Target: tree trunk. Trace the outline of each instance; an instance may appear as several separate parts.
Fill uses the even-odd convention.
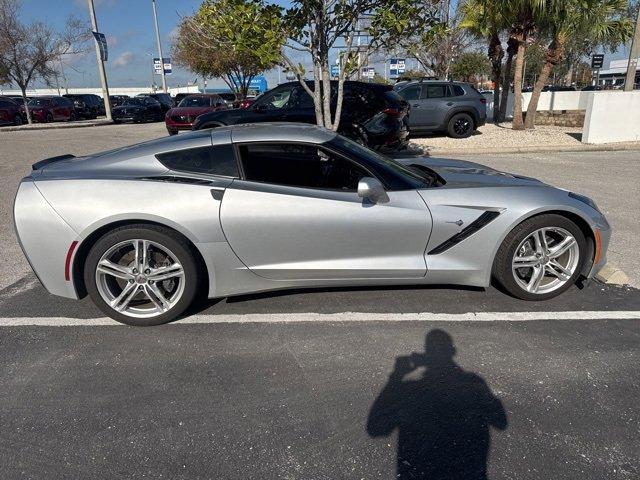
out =
[[[543,88],[546,84],[553,67],[559,63],[562,58],[564,50],[564,46],[563,37],[557,36],[550,44],[547,50],[544,63],[536,82],[527,108],[527,112],[524,127],[527,129],[533,129],[535,124],[535,118],[540,95]]]
[[[565,86],[571,86],[573,78],[573,76],[574,64],[570,65],[568,70],[565,76],[564,82]]]
[[[492,80],[494,84],[493,107],[493,122],[497,123],[499,118],[500,100],[500,86],[502,74],[502,60],[504,56],[504,52],[497,32],[494,32],[490,37],[488,53],[488,57],[490,58],[492,67]]]
[[[32,118],[31,113],[27,105],[28,104],[28,100],[26,94],[26,86],[24,86],[20,85],[20,87],[22,94],[23,103],[25,110],[26,115],[28,124],[32,124],[33,122]]]
[[[520,130],[524,129],[522,109],[522,77],[524,60],[525,46],[525,41],[524,34],[518,33],[516,37],[518,44],[516,57],[513,87],[514,89],[514,109],[512,127],[515,130]]]
[[[326,59],[324,57],[321,65],[322,83],[323,107],[324,127],[330,130],[332,129],[331,99],[331,84],[328,55]]]
[[[498,116],[499,122],[504,122],[506,118],[508,102],[508,98],[511,87],[511,72],[513,59],[517,52],[518,44],[517,40],[511,36],[508,41],[507,56],[504,68],[504,73],[502,79],[502,88],[500,106],[500,111]]]

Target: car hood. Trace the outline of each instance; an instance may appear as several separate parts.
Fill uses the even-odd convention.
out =
[[[445,188],[469,188],[473,187],[502,186],[506,187],[517,186],[537,186],[544,185],[543,182],[533,178],[499,171],[487,166],[472,162],[461,160],[430,157],[411,157],[397,159],[400,163],[410,166],[424,166],[436,172],[445,182]]]
[[[168,113],[170,115],[195,116],[211,111],[213,107],[209,106],[203,107],[176,107],[171,109]]]

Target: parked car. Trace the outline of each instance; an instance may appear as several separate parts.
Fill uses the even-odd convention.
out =
[[[89,119],[94,119],[101,115],[105,115],[104,106],[104,102],[102,98],[97,95],[91,94],[65,94],[64,97],[72,101],[78,118]]]
[[[602,91],[603,89],[604,88],[600,85],[589,85],[584,87],[580,90],[585,91]]]
[[[137,96],[139,97],[125,99],[121,105],[112,109],[112,118],[115,123],[127,122],[136,123],[140,123],[150,121],[161,121],[164,117],[164,112],[160,103],[153,98],[146,96]]]
[[[69,121],[77,119],[73,102],[65,97],[57,96],[42,96],[40,97],[33,97],[28,103],[28,108],[34,122],[40,122]]]
[[[109,96],[110,104],[112,109],[123,104],[125,100],[131,98],[127,95],[111,95]]]
[[[239,108],[241,103],[243,99],[241,95],[231,92],[221,92],[217,94],[228,104],[229,108]]]
[[[550,85],[547,85],[543,87],[542,91],[545,92],[549,91],[549,92],[570,91],[575,91],[577,90],[575,86]]]
[[[163,115],[169,110],[174,107],[174,103],[172,97],[167,93],[143,93],[138,95],[138,97],[148,97],[154,99],[160,103],[163,113]]]
[[[32,165],[32,173],[21,181],[14,203],[15,228],[23,250],[39,280],[50,293],[77,300],[88,293],[95,304],[111,317],[126,324],[145,326],[164,323],[182,315],[200,291],[212,298],[299,287],[419,284],[456,284],[488,288],[493,276],[510,295],[527,300],[549,300],[570,288],[582,276],[592,278],[605,263],[611,230],[604,216],[590,198],[556,188],[532,178],[508,174],[468,161],[421,157],[395,161],[327,129],[304,124],[260,123],[193,132],[81,158],[66,155],[43,160]]]
[[[408,123],[412,133],[439,132],[446,132],[451,138],[465,138],[469,136],[479,127],[486,123],[486,98],[471,85],[467,83],[439,81],[412,81],[404,84],[397,91],[400,96],[410,103],[411,109],[408,119]]]
[[[179,130],[191,130],[194,122],[197,117],[204,113],[225,110],[229,108],[226,102],[218,94],[198,94],[188,96],[182,100],[178,106],[173,108],[166,112],[165,117],[165,122],[168,133],[171,135],[177,134]]]
[[[24,120],[23,114],[24,108],[20,108],[21,106],[12,100],[8,98],[0,98],[0,125],[14,125],[18,126],[23,124]]]
[[[254,104],[257,98],[245,98],[240,102],[239,107],[240,108],[247,108]]]
[[[194,93],[179,93],[175,95],[172,100],[174,106],[177,106],[183,99],[187,97],[196,94]]]
[[[409,106],[390,86],[374,83],[349,81],[344,83],[344,96],[339,132],[361,143],[376,148],[396,148],[405,145],[409,132],[406,122]],[[269,122],[298,122],[316,124],[316,119],[313,100],[299,82],[290,82],[281,85],[263,94],[248,108],[234,109],[226,111],[206,113],[198,117],[194,123],[194,130],[244,123]],[[337,81],[332,83],[332,90],[337,90]],[[313,82],[308,82],[309,88],[313,89]],[[335,96],[333,96],[334,107],[335,109]]]

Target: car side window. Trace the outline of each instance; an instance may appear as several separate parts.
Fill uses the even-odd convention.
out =
[[[256,102],[256,106],[265,106],[261,108],[264,108],[270,110],[288,108],[288,104],[294,88],[293,86],[277,90],[265,95],[259,102]]]
[[[400,91],[399,94],[406,100],[410,101],[417,100],[421,98],[421,88],[418,84],[413,86],[410,86]]]
[[[461,86],[457,85],[451,85],[449,89],[450,93],[449,92],[449,96],[461,96],[465,95],[465,91],[464,90]]]
[[[309,108],[314,108],[314,102],[312,97],[308,94],[304,88],[300,86],[301,87],[296,87],[292,93],[290,104],[291,108],[296,108],[300,109]]]
[[[238,168],[233,147],[229,144],[211,146],[209,147],[202,147],[157,154],[156,157],[164,166],[172,170],[184,172],[197,173],[215,175],[230,177],[239,177]]]
[[[442,98],[446,96],[446,85],[427,85],[426,88],[427,98],[431,99],[432,98]]]
[[[360,166],[333,153],[314,145],[295,144],[252,143],[239,146],[240,155],[246,180],[288,186],[319,189],[347,191],[357,191],[358,182],[362,178],[370,175]]]

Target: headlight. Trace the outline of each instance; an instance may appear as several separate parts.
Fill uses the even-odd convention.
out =
[[[602,213],[599,209],[595,202],[591,199],[589,197],[572,192],[569,192],[568,196],[588,205],[592,208],[601,213]]]

